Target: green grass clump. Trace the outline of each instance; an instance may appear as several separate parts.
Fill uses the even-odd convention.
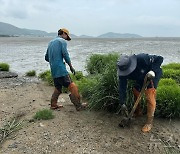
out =
[[[180,116],[180,88],[176,83],[175,85],[175,81],[171,79],[165,79],[161,81],[160,80],[160,85],[157,90],[157,104],[156,115],[160,117],[171,118],[179,118]]]
[[[79,81],[84,78],[84,76],[82,72],[83,71],[76,71],[75,75],[74,76],[71,72],[70,75],[71,79],[74,81]]]
[[[162,67],[163,69],[167,69],[180,70],[180,63],[169,63],[171,64],[163,65]]]
[[[36,113],[34,117],[32,118],[39,120],[44,120],[53,119],[54,117],[52,110],[48,109],[45,109],[41,110],[37,112]]]
[[[171,78],[175,80],[176,80],[176,82],[180,84],[180,70],[169,69],[165,69],[163,70],[163,74],[162,78]]]
[[[47,73],[46,80],[47,81],[49,85],[53,86],[54,84],[53,78],[52,77],[50,72],[48,75]]]
[[[33,77],[31,76],[36,76],[36,71],[35,70],[31,70],[31,71],[26,72],[26,76]]]
[[[158,87],[165,86],[177,86],[177,85],[176,81],[170,78],[162,78],[159,83],[158,86]]]
[[[163,70],[163,74],[162,78],[171,78],[175,80],[176,80],[177,83],[180,84],[180,63],[169,63],[171,64],[164,65],[162,66]]]
[[[159,83],[157,91],[157,106],[156,113],[155,111],[156,116],[168,118],[179,118],[180,116],[180,85],[180,63],[172,63],[162,66],[163,70],[163,74],[162,78]]]
[[[10,64],[4,63],[0,63],[0,71],[9,71],[10,66],[8,65]]]
[[[114,54],[109,54],[105,55],[95,54],[90,57],[87,61],[86,69],[89,74],[95,74],[102,73],[108,64],[113,61],[113,62],[117,61],[118,57],[119,57],[117,53],[112,53]]]
[[[109,62],[104,69],[104,71],[97,75],[97,82],[94,83],[96,84],[91,84],[89,87],[90,90],[91,88],[91,93],[88,98],[89,106],[90,108],[99,109],[106,109],[109,111],[117,110],[117,107],[119,104],[118,90],[117,75],[116,63],[117,59],[113,61],[109,61]]]
[[[50,70],[46,70],[46,71],[39,74],[38,77],[44,81],[46,81],[46,79],[47,75],[51,74]]]
[[[53,78],[52,78],[50,70],[46,70],[46,71],[39,74],[38,77],[44,81],[46,81],[49,85],[53,86],[54,85]]]
[[[85,77],[79,81],[76,81],[76,83],[78,86],[79,91],[83,97],[83,98],[88,99],[90,98],[92,94],[93,88],[94,87],[96,86],[98,82],[97,77]]]
[[[5,123],[5,125],[0,128],[0,146],[1,148],[1,144],[14,133],[20,129],[22,128],[22,121],[18,121],[20,120],[16,117],[15,117],[11,119]]]

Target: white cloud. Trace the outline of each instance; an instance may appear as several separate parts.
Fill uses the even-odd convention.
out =
[[[171,26],[180,26],[180,22],[179,18],[175,17],[167,16],[156,16],[158,17],[154,16],[138,16],[140,17],[136,17],[134,20],[134,22],[139,23],[137,24],[150,25],[159,25],[157,26],[161,25],[164,26],[162,25]]]
[[[155,30],[158,36],[158,30],[162,36],[163,30],[162,26],[179,31],[180,31],[177,27],[180,25],[180,15],[179,11],[180,5],[180,0],[136,0],[100,0],[96,1],[88,0],[25,0],[0,0],[0,21],[10,23],[15,25],[15,26],[33,29],[38,29],[48,31],[48,32],[57,31],[61,26],[70,29],[71,32],[78,35],[84,34],[91,35],[99,35],[106,32],[110,31],[115,32],[130,32],[137,33],[141,35],[151,35],[151,33],[146,31],[151,25],[153,28],[153,33]],[[164,35],[172,35],[172,31],[169,33],[166,28],[164,31]]]

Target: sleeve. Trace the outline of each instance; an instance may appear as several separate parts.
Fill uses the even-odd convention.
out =
[[[48,49],[47,50],[45,55],[45,59],[48,63],[49,61]]]
[[[67,64],[71,63],[71,62],[68,51],[67,50],[67,44],[68,43],[64,42],[62,44],[62,54],[64,59]]]
[[[151,57],[151,63],[152,67],[151,65],[152,71],[157,72],[158,71],[160,67],[163,62],[163,58],[164,59],[162,56],[158,56],[154,55]]]
[[[127,83],[127,79],[124,77],[119,77],[119,92],[120,104],[122,105],[126,103],[126,95]]]

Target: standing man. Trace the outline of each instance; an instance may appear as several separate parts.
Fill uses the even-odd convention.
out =
[[[148,132],[151,130],[153,122],[154,114],[156,106],[156,89],[159,81],[162,75],[162,70],[160,67],[163,61],[163,57],[155,55],[151,55],[142,53],[140,54],[128,56],[128,55],[121,56],[118,62],[117,63],[118,69],[119,83],[119,87],[120,103],[122,106],[122,108],[126,108],[126,95],[127,83],[128,79],[133,80],[136,82],[134,87],[133,89],[133,93],[135,97],[135,99],[137,99],[140,93],[141,89],[143,85],[144,79],[146,75],[147,74],[153,71],[153,74],[155,74],[155,76],[151,83],[148,85],[146,91],[145,89],[145,93],[147,101],[147,119],[146,123],[142,129],[143,132]],[[135,112],[135,116],[141,115],[142,114],[142,110],[141,109],[139,104]]]
[[[70,41],[71,39],[69,35],[69,31],[67,29],[63,28],[62,28],[58,30],[58,36],[54,39],[49,42],[47,50],[45,57],[45,60],[50,63],[51,74],[53,78],[55,89],[52,95],[51,100],[51,109],[58,109],[62,107],[62,105],[57,105],[57,101],[59,96],[62,92],[62,86],[67,87],[71,94],[69,95],[72,103],[73,103],[78,111],[84,108],[85,108],[86,104],[81,104],[80,101],[80,97],[77,86],[76,85],[71,79],[69,75],[64,62],[63,63],[63,59],[69,66],[71,71],[75,76],[75,70],[72,65],[71,62],[68,51],[67,50],[67,44],[65,40]]]

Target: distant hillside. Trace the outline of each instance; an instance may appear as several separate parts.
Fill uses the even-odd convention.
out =
[[[103,34],[97,37],[100,38],[141,38],[142,36],[135,34],[131,34],[127,33],[123,34],[117,33],[110,32]]]
[[[24,35],[28,35],[43,36],[48,35],[48,33],[44,31],[39,30],[35,30],[25,29],[19,28],[10,24],[6,23],[0,22],[0,35],[8,35],[15,36]]]
[[[92,36],[84,35],[81,35],[77,37],[81,38],[94,38]]]
[[[28,36],[26,35],[31,36],[53,36],[53,37],[57,36],[57,32],[48,33],[45,31],[37,30],[33,30],[29,29],[19,28],[13,25],[6,23],[0,22],[0,34],[1,38],[3,35],[4,37],[11,36]],[[73,38],[76,38],[79,37],[73,34],[71,34],[72,39]]]
[[[56,32],[48,33],[45,31],[37,30],[33,30],[29,29],[19,28],[13,25],[6,23],[0,22],[0,36],[5,36],[3,37],[8,36],[53,36],[53,37],[57,36],[57,33]],[[97,37],[90,36],[84,35],[79,36],[72,34],[71,35],[72,38],[138,38],[142,37],[142,36],[135,34],[130,34],[126,33],[124,34],[109,32],[110,33],[106,33],[101,35]]]

